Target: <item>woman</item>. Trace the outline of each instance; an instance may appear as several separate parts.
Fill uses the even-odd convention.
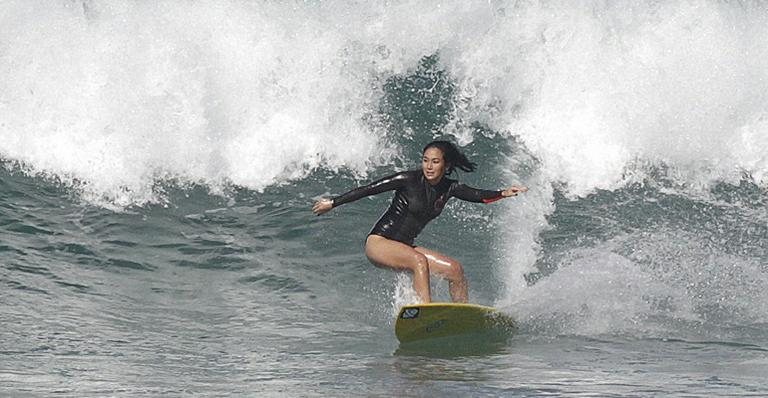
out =
[[[439,215],[450,197],[478,203],[489,203],[527,191],[526,187],[514,186],[502,191],[481,190],[469,187],[445,176],[451,174],[457,168],[467,172],[473,172],[476,166],[449,141],[434,141],[424,147],[421,170],[404,171],[384,178],[331,199],[322,199],[315,203],[312,211],[317,215],[321,215],[340,205],[368,196],[392,190],[396,190],[392,203],[373,228],[366,241],[365,252],[369,260],[376,266],[398,270],[406,270],[413,273],[413,287],[422,302],[427,303],[431,302],[429,273],[448,279],[451,298],[455,302],[468,302],[467,282],[461,264],[454,259],[438,252],[412,244],[415,238],[427,223]]]

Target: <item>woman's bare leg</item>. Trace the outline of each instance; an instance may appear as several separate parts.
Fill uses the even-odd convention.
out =
[[[381,267],[391,268],[397,270],[410,270],[413,274],[413,287],[423,303],[427,303],[431,302],[429,275],[430,273],[429,267],[430,263],[426,256],[408,245],[377,235],[370,235],[367,239],[365,249],[366,256],[374,264]]]
[[[467,303],[468,299],[468,285],[461,264],[456,260],[441,253],[421,247],[416,247],[415,250],[423,254],[427,259],[429,263],[429,269],[431,273],[448,279],[449,283],[449,291],[453,302]]]

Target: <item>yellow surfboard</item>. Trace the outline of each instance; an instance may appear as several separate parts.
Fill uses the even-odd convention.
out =
[[[514,319],[510,316],[500,312],[494,308],[475,304],[457,303],[430,303],[403,306],[400,310],[395,325],[395,333],[400,343],[409,343],[422,340],[476,334],[494,333],[511,334],[517,328]]]

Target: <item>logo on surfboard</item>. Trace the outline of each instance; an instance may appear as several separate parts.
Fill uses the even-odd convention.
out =
[[[408,308],[404,309],[401,315],[402,320],[403,319],[413,319],[418,317],[419,313],[419,308]]]

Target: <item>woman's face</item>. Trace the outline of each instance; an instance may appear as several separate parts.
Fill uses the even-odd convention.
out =
[[[446,164],[444,160],[443,153],[440,149],[434,147],[430,147],[423,153],[422,166],[423,173],[428,182],[433,185],[439,183],[445,174],[446,168]]]

